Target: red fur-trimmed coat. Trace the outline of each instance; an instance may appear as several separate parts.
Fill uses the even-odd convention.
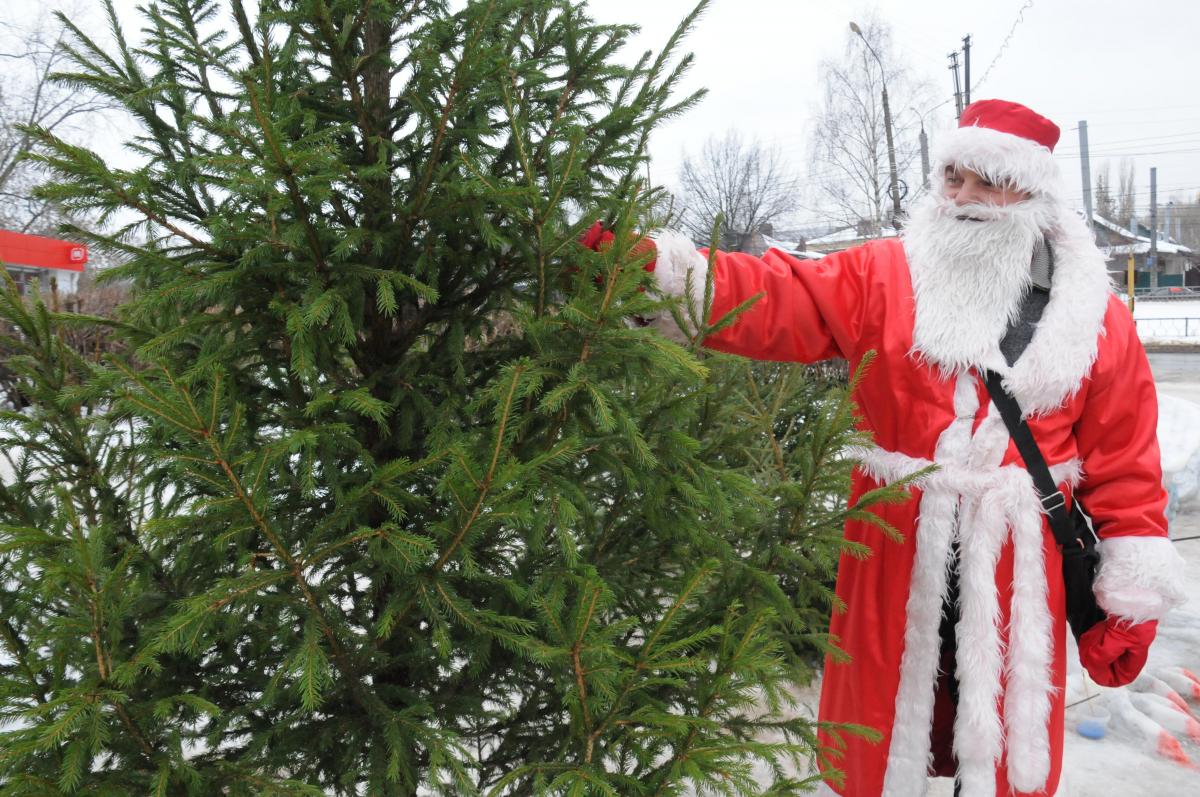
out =
[[[904,242],[886,239],[812,261],[801,261],[773,249],[760,258],[723,252],[715,256],[713,319],[761,291],[765,296],[731,326],[704,341],[711,348],[757,359],[811,362],[840,355],[854,368],[869,350],[878,355],[854,395],[876,447],[860,451],[850,499],[936,462],[938,469],[910,489],[911,500],[875,510],[906,537],[898,544],[863,522],[848,522],[845,536],[873,551],[868,559],[842,556],[836,590],[848,610],[832,617],[831,631],[851,661],[826,663],[819,713],[824,721],[866,724],[884,733],[880,744],[849,738],[837,763],[846,784],[827,788],[846,797],[916,797],[925,793],[946,568],[955,533],[960,537],[960,622],[956,629],[959,699],[954,736],[963,795],[1054,795],[1060,780],[1063,740],[1066,633],[1059,554],[1026,470],[975,368],[947,368],[953,353],[938,351],[938,310],[923,307],[924,328],[918,328],[914,284]],[[1152,377],[1127,309],[1112,295],[1105,266],[1081,221],[1065,217],[1050,238],[1056,257],[1051,297],[1032,341],[1013,367],[1007,366],[996,345],[985,366],[999,371],[1023,408],[1060,488],[1082,501],[1103,541],[1097,595],[1108,612],[1139,621],[1159,617],[1180,599],[1181,562],[1167,539]],[[689,269],[694,289],[703,288],[706,258],[679,236],[668,233],[658,237],[658,282],[663,291],[682,294]]]

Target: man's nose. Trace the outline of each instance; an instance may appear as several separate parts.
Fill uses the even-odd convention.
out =
[[[961,206],[980,202],[980,195],[977,187],[969,183],[964,183],[955,194],[954,199],[956,206]]]

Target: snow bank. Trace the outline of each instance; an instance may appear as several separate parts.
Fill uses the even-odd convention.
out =
[[[1173,518],[1180,509],[1199,503],[1200,495],[1200,404],[1159,393],[1158,439],[1160,444],[1164,481],[1169,496],[1168,517]]]
[[[1139,300],[1135,302],[1134,316],[1142,343],[1185,343],[1200,344],[1200,300]]]

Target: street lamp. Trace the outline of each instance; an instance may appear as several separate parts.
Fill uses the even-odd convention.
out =
[[[898,178],[893,135],[893,130],[886,81],[885,69],[881,59],[871,46],[860,28],[855,22],[851,21],[850,26],[851,31],[861,38],[868,50],[878,63],[881,71],[882,93],[882,99],[889,164],[890,180],[890,192],[892,200],[892,226],[898,230],[902,213],[900,203],[899,182]]]

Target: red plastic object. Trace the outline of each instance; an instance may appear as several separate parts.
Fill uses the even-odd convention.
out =
[[[64,270],[82,272],[88,260],[88,250],[86,245],[46,237],[0,230],[0,259],[5,265]]]

